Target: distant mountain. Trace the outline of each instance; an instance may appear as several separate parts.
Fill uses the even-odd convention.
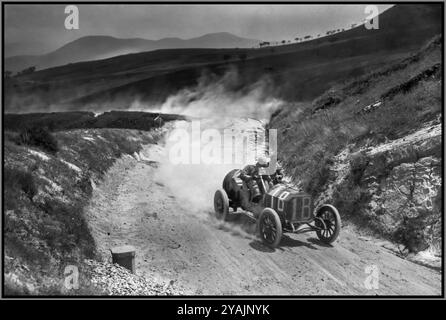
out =
[[[47,68],[76,62],[103,59],[119,55],[162,49],[187,48],[250,48],[259,43],[259,40],[244,38],[225,32],[202,35],[204,36],[189,39],[171,38],[165,38],[158,40],[149,40],[141,38],[136,38],[122,39],[109,36],[85,36],[71,42],[52,52],[42,55],[24,55],[9,57],[5,59],[5,70],[16,72],[31,66],[35,66],[39,70]]]

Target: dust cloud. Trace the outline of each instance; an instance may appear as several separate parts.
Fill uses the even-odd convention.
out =
[[[171,189],[175,197],[192,211],[206,213],[213,210],[213,199],[215,191],[222,187],[223,178],[231,169],[238,169],[249,163],[254,163],[258,156],[266,153],[267,138],[265,132],[265,125],[271,114],[280,107],[283,102],[267,94],[271,91],[269,79],[264,78],[246,88],[236,90],[241,80],[236,70],[232,69],[220,78],[207,74],[202,76],[197,86],[192,89],[185,89],[169,97],[159,108],[160,112],[181,114],[193,117],[191,121],[178,121],[167,135],[165,139],[165,151],[164,158],[158,169],[156,178]]]
[[[252,118],[265,121],[269,120],[271,114],[282,104],[281,100],[274,97],[275,90],[272,82],[268,76],[264,76],[254,83],[247,85],[244,80],[235,67],[231,67],[225,74],[221,76],[208,72],[204,72],[199,79],[197,86],[190,88],[185,88],[170,96],[160,105],[147,111],[164,113],[179,114],[194,117],[218,120],[224,118]],[[138,101],[131,103],[130,110],[138,111],[147,109],[144,104]]]

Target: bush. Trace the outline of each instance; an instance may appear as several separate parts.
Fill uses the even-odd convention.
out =
[[[332,159],[326,156],[322,156],[318,155],[320,156],[312,159],[314,162],[313,169],[306,179],[303,180],[305,190],[314,196],[320,193],[328,181],[333,178],[333,174],[330,169],[330,167],[333,163]]]
[[[397,229],[393,234],[393,240],[404,245],[410,252],[417,252],[425,250],[429,247],[429,242],[424,233],[425,223],[422,222],[425,218],[426,214],[422,214],[418,217],[412,218],[405,216],[404,215]]]
[[[364,218],[361,214],[362,214],[364,205],[368,202],[369,198],[368,194],[359,186],[353,184],[350,180],[336,187],[333,193],[333,202],[336,207],[342,212],[344,216],[348,216],[352,218],[354,216]]]
[[[368,166],[369,160],[365,154],[364,153],[360,153],[356,155],[350,160],[351,173],[350,176],[354,185],[360,185],[364,172]]]
[[[79,156],[88,164],[88,171],[92,171],[92,172],[101,174],[105,173],[108,168],[112,165],[114,161],[113,154],[110,155],[110,150],[104,149],[106,150],[98,150],[92,149],[87,146],[82,148],[78,152]],[[119,157],[119,153],[114,156]]]
[[[37,194],[37,188],[33,177],[31,173],[23,170],[8,168],[4,168],[4,174],[3,179],[4,181],[5,191],[13,192],[15,190],[19,190],[23,191],[30,200]]]
[[[334,107],[341,103],[345,98],[345,96],[340,92],[334,90],[330,90],[318,98],[314,100],[313,105],[313,112]]]
[[[93,190],[93,188],[90,179],[91,179],[90,174],[86,173],[88,174],[83,174],[76,184],[81,190],[89,196],[92,194]]]
[[[52,199],[48,199],[42,204],[40,204],[40,209],[45,212],[48,216],[44,218],[44,222],[40,231],[47,243],[53,248],[57,248],[64,253],[68,253],[77,248],[82,250],[86,257],[91,258],[95,256],[95,243],[83,214],[83,207],[81,203],[76,203],[69,205],[57,200]]]
[[[137,153],[142,149],[141,144],[143,143],[139,140],[134,140],[125,136],[121,134],[112,134],[110,138],[110,140],[114,142],[114,153],[116,158],[118,158],[124,154],[127,154],[132,155],[136,152]]]
[[[35,72],[36,68],[35,66],[30,66],[32,67],[29,67],[17,73],[17,76],[23,75],[27,75]]]
[[[26,128],[20,133],[19,138],[20,143],[31,146],[35,146],[40,148],[51,153],[56,153],[59,149],[57,141],[52,135],[46,128],[36,127],[32,127],[30,128]]]

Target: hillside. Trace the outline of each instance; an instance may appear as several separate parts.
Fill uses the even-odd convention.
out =
[[[403,256],[412,255],[422,251],[428,252],[433,256],[441,254],[442,154],[442,49],[443,37],[437,36],[414,55],[364,75],[336,85],[311,102],[290,105],[276,112],[271,118],[270,127],[279,129],[278,138],[279,158],[290,175],[307,191],[318,197],[318,203],[328,201],[334,204],[342,213],[344,221],[352,222],[364,232],[386,238],[401,245],[397,252]]]
[[[85,263],[84,259],[98,259],[96,244],[83,212],[97,184],[101,182],[106,171],[117,161],[124,159],[142,160],[139,153],[143,145],[156,143],[162,134],[160,130],[148,132],[124,129],[79,129],[53,133],[57,149],[50,151],[41,144],[19,142],[18,132],[5,131],[3,183],[4,181],[4,229],[5,251],[4,271],[5,281],[4,294],[9,295],[30,295],[38,294],[51,295],[64,293],[64,268],[68,265],[76,265],[80,271],[81,290],[76,293],[82,295],[104,294],[99,288],[92,286],[91,277],[95,277],[97,268],[115,269],[114,273],[128,279],[140,280],[127,272],[97,261]],[[142,281],[138,290],[147,294],[159,294],[160,283]]]
[[[5,69],[13,72],[17,72],[29,67],[34,66],[39,70],[48,68],[77,62],[104,59],[120,55],[161,49],[182,48],[250,48],[258,44],[259,40],[243,38],[224,32],[218,33],[208,34],[198,37],[189,39],[171,38],[165,38],[158,40],[151,40],[139,38],[127,39],[122,39],[109,36],[85,36],[69,43],[52,52],[42,55],[20,55],[5,58]]]
[[[361,75],[370,70],[390,64],[416,51],[434,35],[441,33],[442,19],[441,4],[420,5],[404,4],[392,7],[380,16],[380,30],[368,30],[361,26],[344,32],[302,43],[258,49],[181,49],[159,50],[120,56],[104,60],[76,63],[40,71],[26,75],[5,80],[5,107],[8,112],[20,112],[62,110],[96,110],[129,109],[135,101],[149,108],[155,108],[178,90],[196,86],[205,73],[220,76],[231,70],[237,70],[238,82],[231,90],[242,90],[261,79],[268,81],[271,94],[289,101],[301,100],[312,100],[336,83],[344,79]]]
[[[106,128],[131,129],[148,131],[158,127],[167,122],[177,120],[185,120],[186,117],[172,114],[164,114],[143,112],[117,111],[111,111],[96,115],[92,112],[74,111],[72,112],[36,113],[16,114],[3,114],[3,129],[7,131],[20,131],[26,128],[38,127],[45,128],[51,131],[60,131],[78,129],[95,129]]]

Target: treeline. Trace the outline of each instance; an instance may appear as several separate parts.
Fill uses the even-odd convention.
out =
[[[263,41],[258,44],[259,48],[273,46],[283,45],[288,43],[288,44],[293,42],[293,40],[283,40],[279,41]],[[311,35],[301,36],[294,38],[294,41],[298,43],[301,42],[319,38],[323,37],[324,35],[323,33],[320,33],[316,35]],[[329,30],[325,32],[325,37],[326,36],[332,35],[340,32],[344,32],[347,28],[339,28],[337,29]],[[350,25],[350,29],[356,28],[357,24],[358,23],[354,23]]]

